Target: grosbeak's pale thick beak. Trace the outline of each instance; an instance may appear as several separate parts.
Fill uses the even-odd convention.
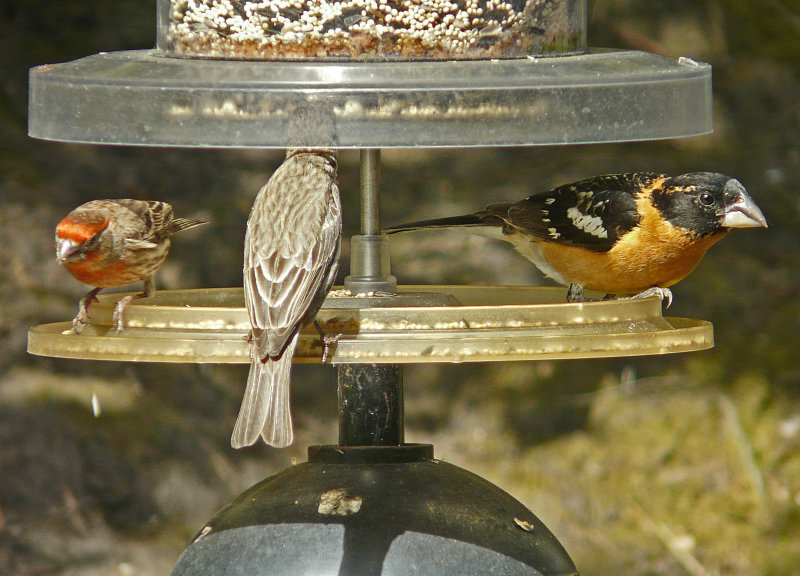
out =
[[[721,226],[725,228],[734,228],[767,227],[767,222],[762,212],[740,183],[734,179],[730,179],[725,187],[725,197],[735,194],[733,203],[726,205],[719,215],[721,216]]]

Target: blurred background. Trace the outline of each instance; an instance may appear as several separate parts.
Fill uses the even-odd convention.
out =
[[[796,573],[800,562],[800,225],[800,5],[794,0],[647,0],[596,0],[590,4],[589,45],[644,50],[672,57],[686,56],[713,64],[715,132],[708,136],[664,142],[566,147],[454,150],[395,150],[383,152],[383,223],[473,211],[492,201],[519,200],[534,191],[596,174],[645,170],[673,173],[702,170],[728,173],[743,182],[769,219],[770,229],[736,231],[711,250],[694,274],[674,288],[671,315],[708,319],[715,325],[715,350],[664,357],[611,360],[411,366],[405,370],[407,441],[435,443],[437,456],[486,477],[529,506],[563,542],[582,574],[681,575]],[[296,366],[293,379],[295,445],[280,452],[262,445],[236,452],[228,446],[248,367],[84,362],[31,357],[24,351],[29,326],[71,319],[86,288],[60,268],[54,258],[53,233],[56,223],[75,206],[94,198],[125,197],[170,201],[179,215],[211,217],[214,224],[178,237],[157,281],[161,288],[240,286],[243,230],[254,195],[281,161],[282,152],[156,149],[57,144],[27,138],[27,72],[31,66],[66,61],[100,52],[153,47],[155,40],[155,1],[132,0],[6,0],[0,3],[0,356],[0,574],[167,575],[182,549],[215,511],[244,488],[304,458],[307,445],[336,442],[336,370],[326,366]],[[533,267],[504,244],[462,234],[441,232],[393,238],[393,272],[401,283],[534,284],[545,282]],[[358,153],[343,152],[339,161],[347,237],[358,227]],[[92,416],[91,394],[99,398],[103,414]],[[347,274],[348,246],[345,242],[340,279]]]

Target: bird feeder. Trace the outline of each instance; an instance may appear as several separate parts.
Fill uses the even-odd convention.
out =
[[[708,322],[662,316],[659,299],[565,303],[565,289],[536,287],[398,285],[389,267],[387,239],[380,234],[380,152],[381,148],[557,145],[675,138],[711,132],[711,67],[687,58],[675,60],[643,52],[587,48],[585,0],[159,0],[156,49],[98,54],[67,63],[42,65],[31,70],[29,132],[34,137],[55,141],[151,146],[256,148],[321,147],[361,150],[361,230],[351,241],[350,276],[326,300],[317,317],[327,333],[342,334],[326,361],[339,367],[339,444],[309,448],[309,461],[264,480],[235,499],[205,525],[177,562],[175,576],[296,574],[385,575],[447,574],[572,575],[578,572],[563,547],[535,515],[508,494],[471,473],[435,459],[432,446],[403,442],[402,364],[432,362],[477,362],[630,356],[702,350],[713,346],[713,330]],[[62,334],[69,322],[32,327],[28,351],[39,355],[119,361],[246,363],[248,323],[241,288],[161,291],[128,307],[124,331],[109,331],[115,295],[101,295],[81,336]],[[295,362],[321,362],[323,346],[314,330],[302,333]]]

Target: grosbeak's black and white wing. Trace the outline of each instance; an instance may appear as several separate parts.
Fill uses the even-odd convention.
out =
[[[504,205],[490,205],[485,211],[503,220],[513,231],[544,240],[601,252],[609,251],[619,239],[638,225],[642,218],[637,209],[637,197],[643,187],[664,177],[656,174],[636,173],[600,176],[583,180],[547,191],[534,194],[516,204]]]

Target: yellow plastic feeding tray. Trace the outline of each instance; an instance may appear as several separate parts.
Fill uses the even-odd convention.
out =
[[[316,317],[326,335],[340,337],[328,350],[327,363],[361,363],[475,362],[634,356],[696,351],[713,347],[713,327],[706,321],[662,316],[662,303],[656,298],[565,303],[565,289],[544,287],[400,286],[397,295],[348,296],[341,290],[333,290]],[[89,322],[80,335],[62,333],[72,324],[65,322],[36,326],[29,331],[28,351],[36,355],[82,359],[155,362],[244,363],[249,361],[248,331],[249,324],[241,287],[171,291],[160,291],[153,298],[138,300],[126,309],[126,327],[118,333],[110,327],[114,303],[124,294],[103,295],[89,309]],[[321,362],[323,347],[319,334],[312,325],[303,330],[294,359],[298,362]],[[446,303],[429,305],[431,300]]]

